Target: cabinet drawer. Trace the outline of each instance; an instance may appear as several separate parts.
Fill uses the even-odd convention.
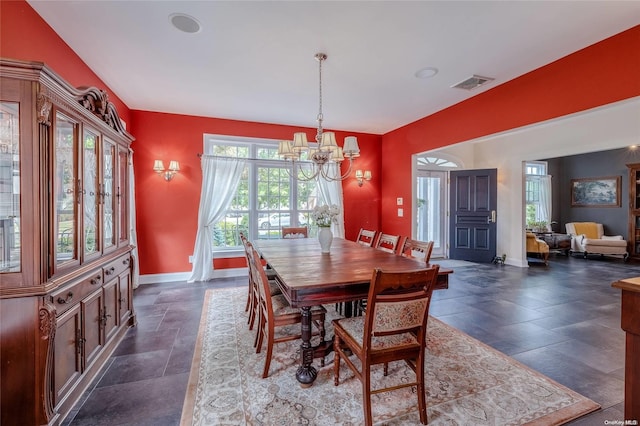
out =
[[[103,281],[102,276],[102,270],[99,269],[85,278],[57,290],[49,296],[52,304],[56,307],[57,316],[65,312],[70,308],[80,302],[83,298],[102,286]]]
[[[105,265],[103,268],[105,282],[106,282],[119,275],[130,268],[130,264],[131,262],[129,253]]]

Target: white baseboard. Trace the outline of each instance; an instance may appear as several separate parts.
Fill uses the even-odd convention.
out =
[[[141,275],[139,281],[140,284],[150,284],[181,281],[187,281],[191,274],[190,270],[189,272],[166,273],[162,274],[153,274]],[[247,276],[248,272],[248,268],[238,268],[218,269],[214,270],[214,278],[227,278]]]

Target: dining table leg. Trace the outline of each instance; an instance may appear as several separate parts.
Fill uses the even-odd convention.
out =
[[[302,387],[311,387],[317,376],[317,371],[312,364],[314,357],[314,349],[311,345],[311,307],[301,307],[301,365],[297,368],[296,377]]]

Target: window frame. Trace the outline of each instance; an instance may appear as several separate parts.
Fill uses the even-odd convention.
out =
[[[273,214],[288,214],[294,218],[288,226],[299,226],[299,216],[304,214],[311,236],[312,230],[310,214],[314,206],[313,202],[309,203],[306,210],[299,208],[299,192],[298,181],[292,177],[294,168],[292,162],[272,156],[268,158],[258,158],[259,149],[264,148],[270,151],[277,150],[279,141],[269,139],[242,137],[208,134],[204,134],[204,155],[215,155],[216,146],[239,147],[247,148],[247,156],[237,156],[247,160],[248,200],[248,210],[242,210],[231,208],[225,212],[225,217],[233,214],[248,215],[248,226],[247,230],[249,240],[274,239],[275,235],[269,232],[270,238],[261,238],[261,230],[258,225],[259,221],[266,212],[269,217]],[[265,210],[259,210],[258,199],[259,172],[260,168],[273,168],[284,169],[288,172],[289,191],[288,208],[277,208]],[[237,246],[211,246],[215,257],[224,257],[230,253],[236,254],[243,250],[240,240]],[[281,227],[268,227],[269,231],[278,230],[278,237],[280,239]],[[236,230],[239,222],[235,223]],[[317,192],[316,188],[310,192]]]
[[[540,212],[540,188],[539,177],[547,175],[548,163],[544,161],[525,161],[525,192],[524,196],[525,202],[525,222],[527,226],[530,221],[528,216],[528,205],[535,205],[535,221],[541,221]],[[530,185],[536,185],[537,189],[536,200],[531,202],[533,189],[530,189]]]

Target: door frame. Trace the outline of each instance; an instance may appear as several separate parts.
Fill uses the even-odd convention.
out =
[[[440,219],[440,225],[444,232],[443,241],[442,253],[433,253],[431,257],[438,258],[449,258],[450,237],[449,232],[449,220],[450,214],[449,210],[450,174],[450,170],[463,170],[465,167],[464,162],[459,158],[450,154],[433,151],[428,151],[412,155],[412,197],[411,220],[411,238],[416,238],[417,234],[417,213],[418,209],[417,202],[417,180],[420,171],[425,171],[444,172],[446,175],[444,193],[444,200],[441,200],[444,206],[445,213]],[[427,159],[427,157],[430,161],[419,164],[420,159]]]

